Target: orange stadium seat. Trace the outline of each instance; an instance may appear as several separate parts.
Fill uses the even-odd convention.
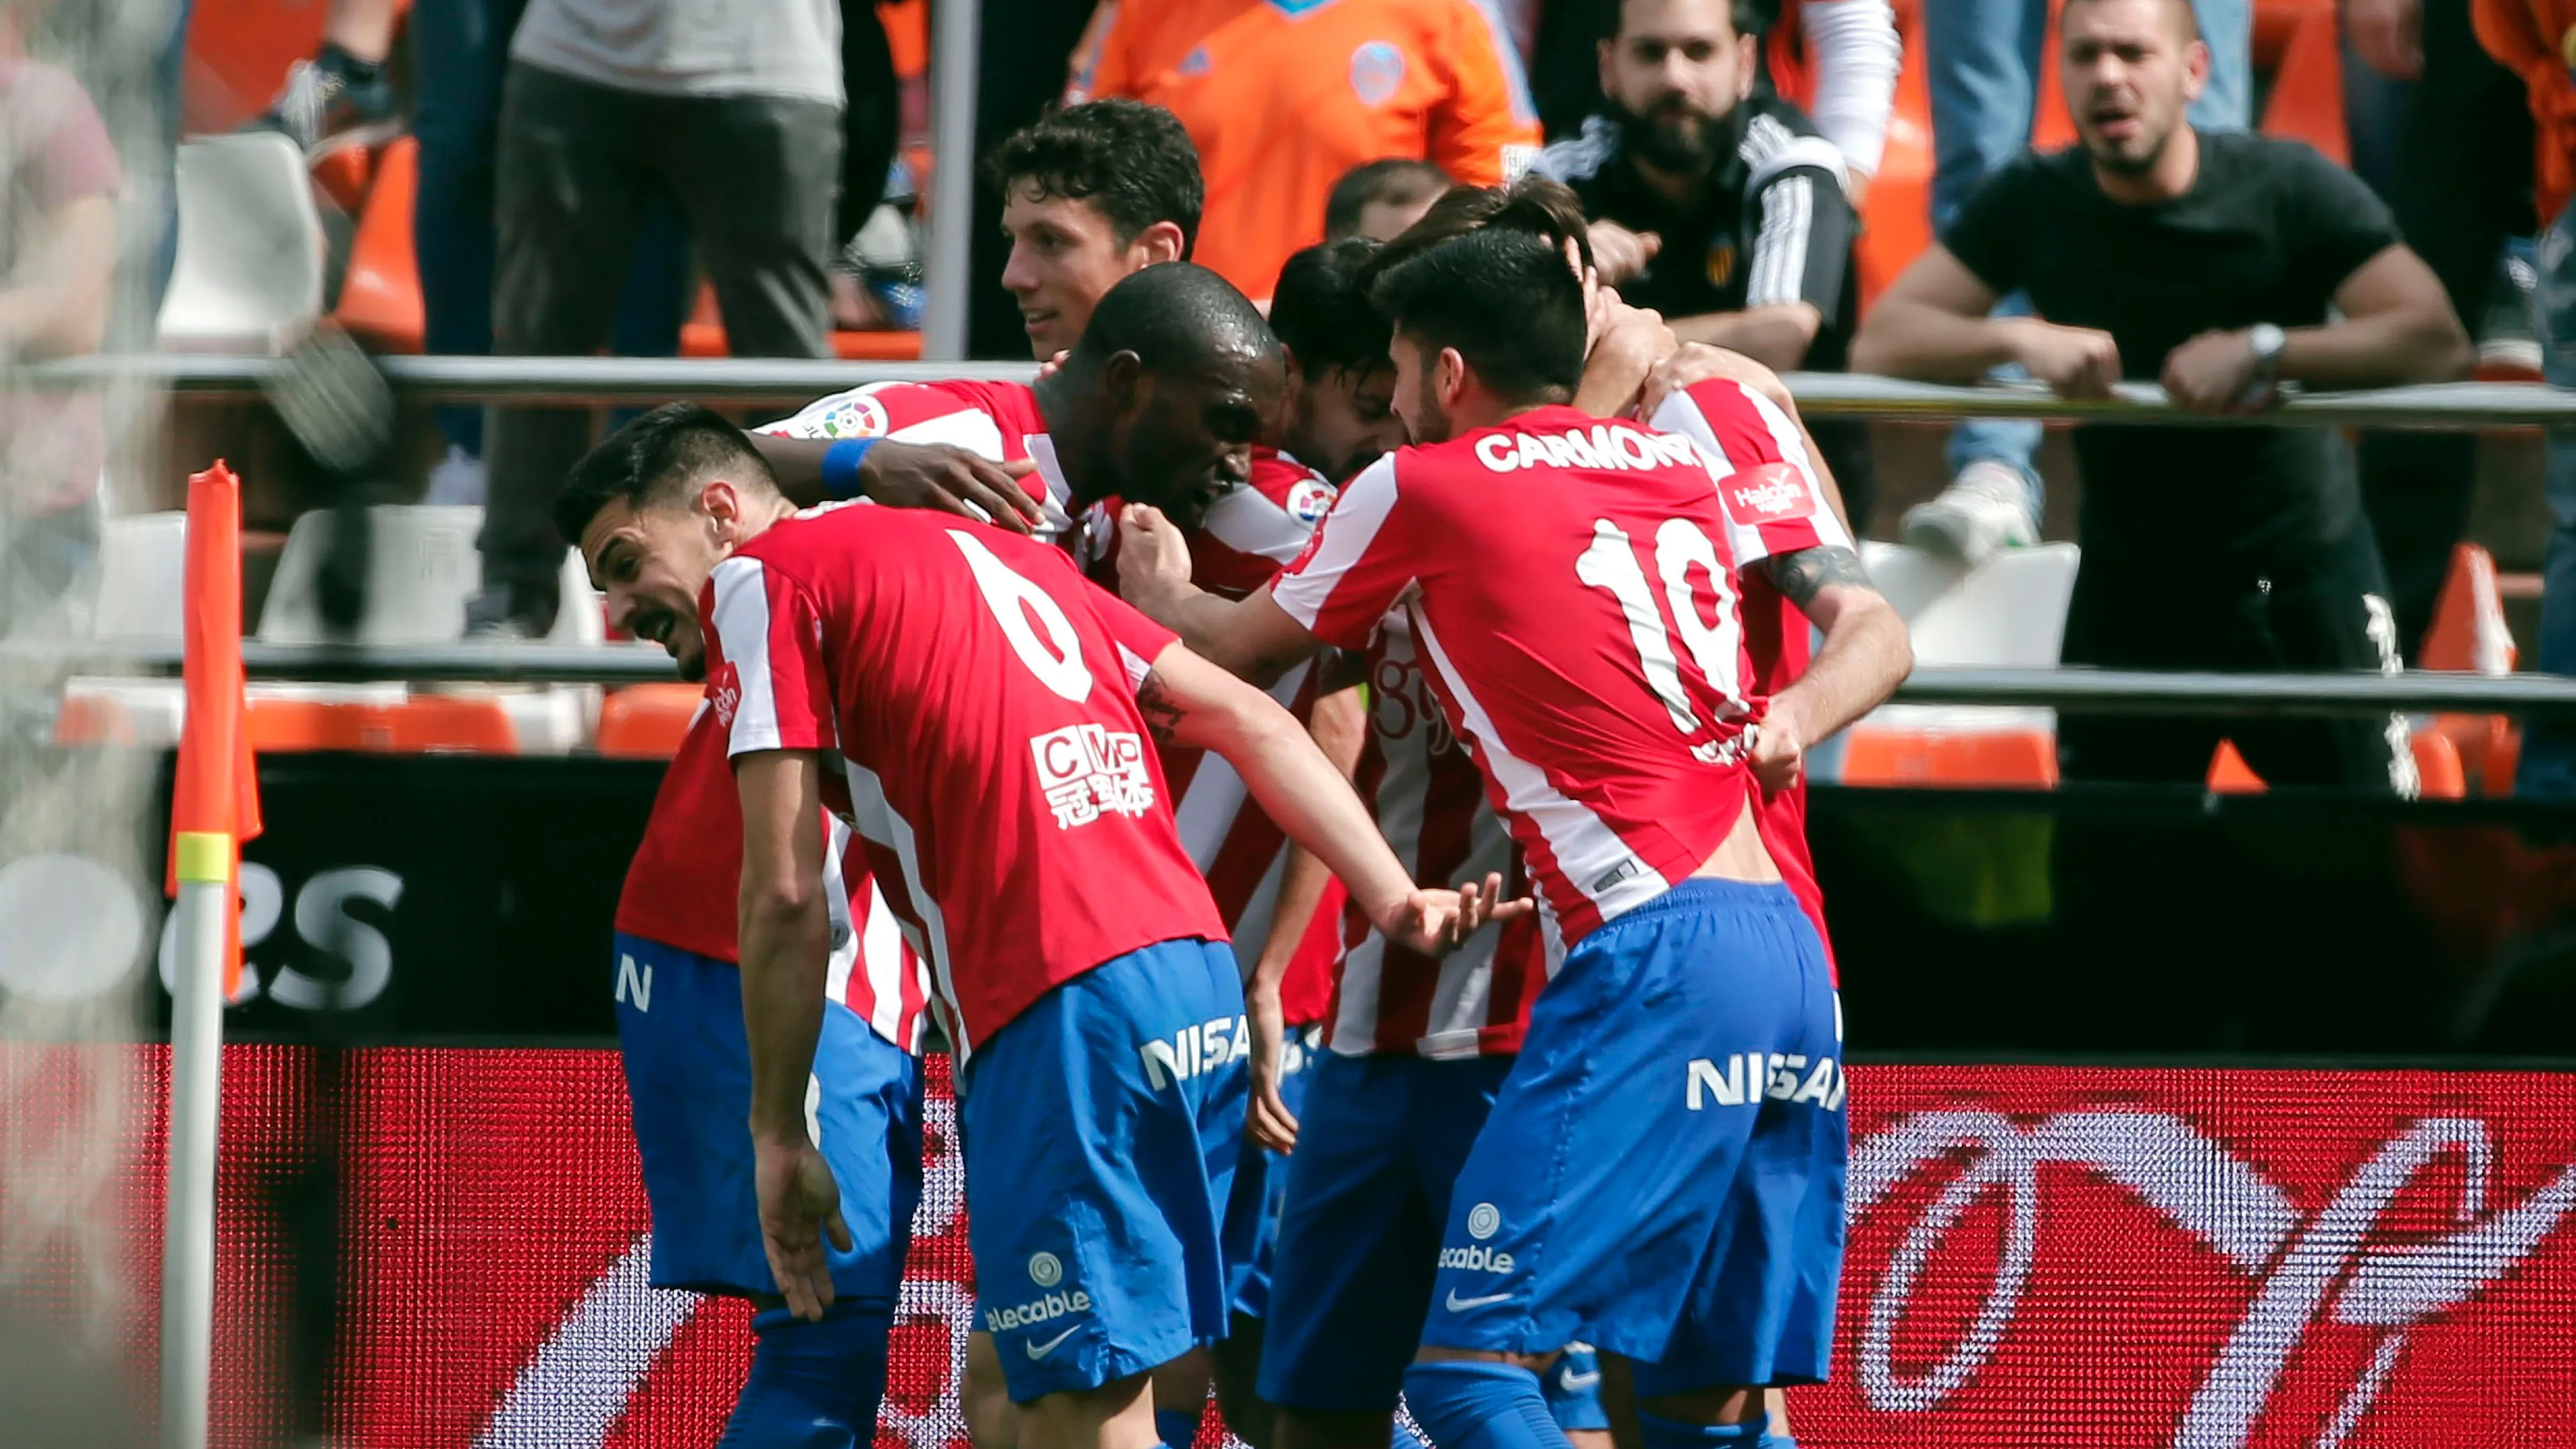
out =
[[[832,338],[836,356],[843,361],[912,361],[920,358],[922,341],[919,331],[835,331]],[[712,286],[702,283],[692,315],[681,330],[680,356],[705,358],[729,356],[729,349]]]
[[[52,741],[56,746],[131,745],[137,743],[137,730],[131,713],[121,701],[109,696],[89,694],[68,694],[63,700],[55,722]]]
[[[417,142],[406,135],[386,148],[360,214],[335,315],[343,327],[377,351],[417,355],[424,349],[425,313],[414,246],[413,211],[417,180]]]
[[[2274,73],[2269,101],[2260,120],[2260,131],[2267,136],[2305,141],[2340,166],[2349,164],[2350,152],[2343,101],[2342,57],[2335,6],[2325,2],[2304,7]]]
[[[516,754],[519,744],[505,709],[497,699],[422,694],[399,704],[299,699],[252,698],[248,714],[253,749],[259,752],[354,751],[389,753],[467,753]]]
[[[2420,652],[2419,667],[2431,670],[2470,671],[2496,676],[2512,672],[2519,656],[2504,613],[2501,584],[2491,555],[2479,545],[2464,542],[2455,547],[2452,563]],[[2430,728],[2450,741],[2468,778],[2476,781],[2482,793],[2493,796],[2509,795],[2519,747],[2519,724],[2508,716],[2445,714],[2436,716]]]
[[[2416,730],[2410,737],[2410,749],[2417,768],[2419,796],[2424,799],[2461,799],[2467,795],[2467,778],[2459,748],[2436,726]],[[2213,756],[2207,782],[2208,791],[2219,794],[2254,794],[2266,792],[2267,785],[2242,758],[2231,741],[2223,741]]]
[[[2052,736],[2041,730],[1923,730],[1874,727],[1864,724],[1850,730],[1840,780],[1845,785],[2054,788],[2058,778]]]
[[[2240,794],[2261,793],[2267,788],[2264,781],[2250,768],[2231,741],[2223,740],[2214,753],[2206,781],[2208,791],[2220,794]]]
[[[700,686],[681,684],[642,684],[610,692],[602,703],[596,737],[596,751],[603,756],[626,758],[669,758],[677,751],[705,694]]]

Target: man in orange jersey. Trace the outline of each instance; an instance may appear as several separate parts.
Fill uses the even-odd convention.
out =
[[[1103,0],[1075,57],[1067,99],[1126,95],[1163,105],[1180,117],[1198,148],[1207,194],[1196,259],[1265,302],[1288,255],[1321,239],[1326,199],[1335,182],[1360,163],[1395,155],[1428,160],[1461,184],[1491,185],[1515,175],[1536,152],[1538,129],[1516,51],[1478,0],[1170,0]]]

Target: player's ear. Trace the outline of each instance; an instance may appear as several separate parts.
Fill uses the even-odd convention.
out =
[[[1114,409],[1123,414],[1135,408],[1142,387],[1143,369],[1140,358],[1132,350],[1120,350],[1107,359],[1102,368],[1104,392]]]
[[[1614,96],[1619,94],[1615,81],[1614,61],[1616,53],[1617,39],[1613,36],[1597,41],[1597,65],[1599,86],[1604,94]]]
[[[1185,260],[1186,243],[1182,229],[1175,223],[1167,220],[1154,222],[1138,232],[1130,250],[1143,253],[1141,265],[1153,265]]]
[[[1455,348],[1443,348],[1435,363],[1433,377],[1434,391],[1445,407],[1454,408],[1465,393],[1468,376],[1468,369],[1461,353]]]
[[[730,482],[716,477],[702,484],[695,501],[697,510],[721,525],[728,524],[740,516],[740,496]]]
[[[1736,102],[1741,103],[1750,97],[1756,79],[1760,42],[1760,34],[1743,34],[1737,37]]]
[[[1293,395],[1303,382],[1303,369],[1293,348],[1282,342],[1280,350],[1284,365],[1285,389],[1282,396]]]

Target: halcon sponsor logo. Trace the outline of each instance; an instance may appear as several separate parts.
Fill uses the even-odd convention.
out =
[[[1740,524],[1755,525],[1806,517],[1813,513],[1814,497],[1805,477],[1791,463],[1775,462],[1753,466],[1728,477],[1719,486],[1729,514]]]
[[[1251,1051],[1245,1017],[1217,1018],[1184,1028],[1168,1040],[1157,1039],[1140,1044],[1138,1049],[1151,1087],[1158,1090],[1175,1081],[1185,1081],[1234,1061],[1247,1059]]]
[[[1088,1312],[1094,1304],[1086,1291],[1077,1288],[1068,1293],[1050,1292],[1029,1303],[1001,1308],[986,1307],[985,1314],[989,1331],[997,1333],[1012,1329],[1032,1327],[1075,1313]]]
[[[1699,1111],[1713,1103],[1718,1106],[1759,1105],[1765,1098],[1795,1104],[1814,1103],[1827,1112],[1842,1108],[1847,1083],[1836,1059],[1828,1056],[1811,1059],[1804,1054],[1743,1052],[1718,1060],[1697,1058],[1688,1063],[1686,1099],[1688,1110]]]
[[[1473,447],[1478,458],[1489,470],[1504,472],[1533,467],[1627,470],[1698,466],[1702,459],[1689,438],[1650,432],[1623,425],[1606,423],[1557,433],[1493,433],[1479,439]]]

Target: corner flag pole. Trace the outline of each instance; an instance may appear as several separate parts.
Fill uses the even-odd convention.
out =
[[[187,706],[174,789],[167,889],[177,897],[168,1123],[160,1359],[161,1441],[165,1449],[203,1449],[208,1441],[216,1229],[215,1200],[222,1009],[240,981],[237,891],[239,844],[262,828],[248,737],[240,631],[242,616],[238,481],[221,462],[189,480],[184,667]]]

